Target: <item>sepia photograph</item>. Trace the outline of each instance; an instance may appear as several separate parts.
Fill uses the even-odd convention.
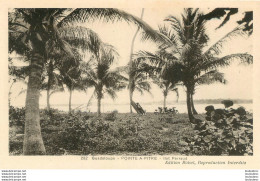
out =
[[[170,155],[181,156],[254,156],[253,137],[253,37],[253,9],[230,7],[204,7],[164,8],[16,8],[8,8],[8,60],[9,156],[41,155],[54,156],[76,155],[87,156],[93,155],[136,156]]]

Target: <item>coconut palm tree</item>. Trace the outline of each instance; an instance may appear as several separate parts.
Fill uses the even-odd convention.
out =
[[[144,61],[140,61],[140,59],[135,59],[131,61],[125,66],[119,67],[115,69],[123,75],[124,75],[124,79],[128,80],[127,81],[127,87],[129,91],[130,105],[130,113],[132,113],[132,106],[134,91],[137,91],[142,94],[145,92],[151,93],[150,92],[151,86],[149,80],[149,76],[150,78],[153,72],[156,67],[154,67],[150,65]]]
[[[158,85],[161,90],[162,88],[163,96],[164,96],[163,107],[166,108],[166,103],[168,94],[172,91],[176,93],[177,99],[178,101],[179,95],[178,88],[176,86],[178,85],[173,83],[168,80],[166,80],[161,77],[156,76],[156,77],[153,78],[153,82],[157,85]]]
[[[133,57],[134,43],[138,33],[140,29],[141,28],[137,28],[137,29],[133,37],[131,44],[130,56],[128,68],[128,72],[127,72],[129,76],[128,77],[129,83],[128,87],[129,91],[130,105],[130,113],[132,113],[132,104],[133,94],[135,87],[135,80],[132,79],[137,76],[133,75],[134,73],[135,75],[136,70],[133,69],[137,68],[136,63],[133,63]],[[142,8],[141,15],[141,17],[139,18],[143,19],[144,12],[144,8]],[[149,83],[147,82],[148,83],[144,83],[146,88],[149,88]],[[149,92],[149,89],[145,89],[148,90]],[[138,89],[141,90],[143,89]]]
[[[79,68],[79,62],[70,61],[70,63],[68,63],[59,68],[60,69],[60,73],[62,78],[61,79],[63,84],[65,84],[69,92],[69,114],[71,114],[72,108],[71,109],[72,97],[72,92],[75,90],[85,90],[81,83],[81,71]]]
[[[48,60],[46,67],[46,72],[47,82],[43,82],[42,85],[46,91],[47,93],[47,111],[50,111],[51,106],[50,105],[50,98],[54,93],[64,91],[64,89],[61,75],[55,71],[57,68],[56,61],[50,60]]]
[[[149,71],[151,70],[150,66],[144,62],[138,60],[134,60],[129,62],[128,66],[125,67],[125,73],[127,73],[127,77],[126,78],[128,81],[128,85],[127,87],[129,91],[130,105],[130,113],[132,113],[132,109],[133,95],[135,90],[142,94],[143,94],[145,90],[146,92],[150,93],[151,86],[149,81],[148,78]]]
[[[159,36],[147,24],[135,17],[127,13],[117,9],[91,8],[83,9],[85,8],[75,9],[61,9],[49,8],[43,9],[39,8],[35,9],[28,8],[24,9],[20,8],[18,9],[14,9],[9,12],[9,53],[14,51],[18,54],[26,56],[30,59],[30,70],[26,100],[26,118],[23,154],[28,155],[40,155],[46,153],[41,134],[39,112],[39,93],[41,85],[41,81],[40,80],[42,76],[44,67],[48,58],[48,47],[56,46],[60,48],[60,51],[64,51],[68,56],[73,57],[73,55],[68,40],[74,40],[74,42],[81,43],[85,40],[81,35],[82,35],[80,28],[75,27],[75,23],[84,23],[90,20],[103,18],[106,21],[124,20],[128,22],[132,22],[143,29],[146,33],[144,38],[148,38],[157,39]],[[70,27],[70,31],[65,31],[69,29]],[[71,34],[69,36],[66,32]]]
[[[142,71],[144,72],[150,76],[155,84],[159,86],[163,91],[164,99],[164,107],[166,107],[166,100],[168,95],[170,91],[173,91],[177,93],[177,99],[179,95],[177,86],[182,84],[179,83],[181,79],[179,75],[179,68],[175,65],[173,66],[172,62],[175,58],[171,57],[171,54],[168,54],[164,51],[158,51],[154,54],[148,52],[144,52],[140,51],[139,53],[135,55],[137,59],[136,60],[140,62],[144,63],[143,58],[148,59],[149,59],[150,63],[151,64],[145,63],[144,65],[145,69]]]
[[[115,49],[110,45],[102,45],[102,48],[99,52],[98,50],[96,55],[100,55],[98,57],[94,56],[90,58],[92,59],[87,63],[84,63],[81,65],[81,69],[83,73],[82,81],[85,86],[88,87],[94,87],[95,91],[94,92],[97,99],[97,108],[98,106],[97,113],[99,117],[101,114],[101,101],[104,97],[105,94],[108,94],[112,99],[116,98],[116,91],[118,91],[126,87],[126,80],[124,76],[120,75],[120,72],[117,70],[113,70],[112,71],[111,66],[116,58],[117,59],[118,55]]]
[[[197,11],[198,9],[187,8],[182,16],[182,21],[173,16],[170,16],[164,20],[170,23],[170,30],[167,26],[159,27],[159,31],[168,43],[162,44],[159,48],[161,53],[160,55],[149,52],[139,52],[139,58],[148,59],[157,63],[159,67],[167,65],[168,67],[177,66],[176,73],[180,77],[183,84],[186,88],[186,95],[188,113],[190,121],[194,122],[195,119],[192,112],[191,99],[195,89],[196,84],[196,80],[198,80],[202,73],[207,73],[213,70],[220,66],[227,66],[234,60],[251,63],[253,59],[252,56],[246,53],[240,53],[228,55],[219,58],[220,53],[225,41],[229,40],[232,37],[239,35],[244,35],[245,33],[242,26],[237,27],[208,48],[207,45],[209,38],[206,33],[205,26],[206,20],[199,18],[203,15]],[[203,50],[207,47],[206,51]],[[171,60],[169,66],[169,60]]]

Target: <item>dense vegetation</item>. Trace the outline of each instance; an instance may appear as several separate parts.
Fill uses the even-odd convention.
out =
[[[185,114],[181,114],[175,117],[163,115],[155,115],[151,113],[142,116],[135,114],[121,114],[116,112],[105,114],[101,117],[97,117],[96,114],[91,113],[78,112],[73,115],[55,110],[52,109],[50,113],[45,110],[41,110],[41,123],[43,139],[46,149],[46,153],[49,155],[55,155],[72,154],[76,155],[97,154],[131,154],[135,155],[148,154],[159,154],[174,153],[179,154],[180,147],[178,143],[182,135],[185,135],[191,137],[194,135],[192,128]],[[19,115],[15,113],[19,113],[20,117],[10,117],[10,154],[15,155],[22,154],[22,150],[24,127],[24,109],[12,108],[10,110],[10,115]]]
[[[212,155],[253,155],[252,115],[248,113],[242,108],[228,111],[223,109],[214,110],[208,106],[206,115],[200,115],[200,120],[196,126],[190,124],[186,114],[156,114],[149,113],[145,115],[129,114],[120,114],[115,111],[111,113],[104,114],[101,118],[92,113],[78,112],[73,115],[53,109],[49,112],[46,110],[40,110],[42,133],[47,155],[59,155],[70,154],[74,155],[99,154],[112,154],[141,155],[164,154]],[[25,110],[17,108],[10,107],[10,143],[9,147],[11,155],[18,155],[22,154],[22,149],[24,130],[24,118]]]
[[[194,128],[196,136],[192,137],[193,138],[187,137],[185,138],[183,144],[183,149],[182,149],[184,153],[200,155],[253,155],[253,119],[252,114],[246,112],[244,108],[240,107],[236,109],[231,109],[227,110],[223,109],[216,109],[212,106],[206,106],[206,120],[198,120]]]

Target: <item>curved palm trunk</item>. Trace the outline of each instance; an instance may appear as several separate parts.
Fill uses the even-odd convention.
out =
[[[196,115],[198,114],[194,106],[193,95],[193,94],[190,95],[191,99],[191,106],[193,114]]]
[[[43,67],[43,56],[37,53],[34,53],[34,54],[31,61],[31,70],[29,76],[26,99],[25,120],[24,142],[23,145],[23,154],[26,155],[43,155],[46,153],[43,141],[42,139],[40,123],[39,108],[40,86],[41,88],[41,79]]]
[[[187,99],[186,97],[187,101],[186,99],[187,103],[187,107],[189,119],[191,123],[194,123],[195,118],[194,117],[192,112],[191,103],[191,95],[190,97],[191,93],[191,90],[188,86],[187,89],[187,93],[186,91]]]
[[[72,108],[71,107],[72,93],[72,89],[69,89],[69,114],[71,114]]]
[[[135,33],[131,43],[130,58],[130,64],[129,66],[131,70],[132,57],[133,53],[134,45],[135,40],[140,28],[138,28]],[[131,88],[129,88],[130,103],[130,113],[134,112],[132,110],[132,104],[133,94],[133,90],[131,90]],[[131,75],[129,75],[129,87],[130,87],[132,86],[130,85],[132,80]],[[144,12],[144,8],[142,8],[141,17],[140,19],[144,18],[143,17]]]

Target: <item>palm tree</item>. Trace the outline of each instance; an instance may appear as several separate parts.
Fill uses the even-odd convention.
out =
[[[137,58],[136,60],[140,62],[141,61],[144,65],[145,69],[141,71],[149,74],[155,84],[159,86],[163,91],[164,99],[164,107],[166,107],[166,100],[168,95],[170,91],[175,91],[177,95],[177,99],[179,96],[178,89],[176,86],[180,85],[179,83],[181,79],[179,75],[179,69],[176,65],[172,64],[174,63],[171,61],[175,59],[169,54],[163,51],[158,51],[154,54],[148,52],[144,52],[140,51],[137,55],[136,53]],[[142,58],[149,59],[150,63],[151,64],[143,63],[145,62],[140,60],[144,59]],[[159,66],[155,66],[158,65],[159,63]]]
[[[64,90],[63,86],[64,84],[67,88],[69,92],[69,113],[70,115],[72,110],[71,106],[72,96],[72,92],[75,90],[81,90],[86,91],[85,87],[83,87],[82,83],[81,74],[82,72],[80,68],[81,62],[83,61],[84,57],[78,50],[77,48],[72,48],[72,53],[73,51],[74,56],[73,58],[65,56],[67,55],[65,54],[61,54],[58,56],[56,56],[58,61],[58,65],[56,67],[58,74],[56,74],[56,77],[52,76],[56,78],[56,82],[61,86],[58,87],[62,88],[57,90]],[[93,38],[97,38],[96,34],[95,36],[91,36],[91,40]],[[83,52],[87,51],[85,50],[87,49],[83,48]],[[54,71],[52,74],[55,75]]]
[[[114,48],[112,46],[108,45],[103,45],[101,50],[96,52],[98,52],[98,57],[93,56],[90,61],[86,64],[82,64],[82,70],[85,75],[82,79],[83,85],[84,83],[86,87],[94,87],[95,91],[95,95],[97,99],[97,108],[98,106],[97,113],[99,117],[101,114],[101,101],[104,97],[105,94],[107,94],[114,99],[115,97],[116,99],[116,91],[118,91],[126,87],[126,78],[121,75],[120,74],[118,70],[111,70],[111,66],[118,55]]]
[[[149,65],[144,62],[142,62],[138,60],[133,60],[132,62],[131,60],[125,70],[128,76],[126,79],[128,80],[128,88],[130,97],[130,113],[132,113],[132,109],[133,95],[135,90],[142,94],[143,94],[145,90],[147,92],[149,93],[151,88],[150,81],[149,83],[148,76],[149,72],[148,72],[150,68],[149,69]]]
[[[46,72],[47,82],[43,82],[42,85],[47,92],[47,111],[50,111],[51,106],[50,105],[50,98],[54,93],[64,91],[63,83],[62,80],[62,76],[54,70],[57,70],[57,66],[56,61],[50,60],[48,60],[46,67]]]
[[[170,30],[167,26],[159,27],[159,31],[167,42],[159,47],[161,54],[161,56],[148,52],[140,52],[138,56],[144,59],[149,59],[155,61],[160,67],[170,63],[167,61],[171,60],[171,66],[177,66],[178,74],[183,84],[186,88],[186,96],[188,113],[190,121],[194,122],[195,119],[192,112],[192,95],[194,92],[197,80],[203,72],[206,73],[215,70],[220,66],[228,66],[232,60],[238,60],[250,63],[252,62],[252,56],[246,53],[240,53],[228,55],[221,57],[217,57],[220,55],[223,44],[232,37],[238,35],[244,35],[243,27],[239,26],[219,40],[205,51],[202,51],[207,47],[207,43],[209,39],[208,35],[206,34],[205,27],[206,20],[201,18],[202,14],[198,13],[198,9],[187,8],[182,16],[182,21],[173,16],[170,16],[164,20],[170,23]],[[167,59],[163,58],[167,56]]]
[[[153,69],[155,68],[143,61],[137,60],[139,59],[134,59],[129,62],[128,65],[120,67],[119,67],[115,70],[122,73],[127,75],[123,77],[125,78],[123,79],[127,80],[127,87],[129,91],[130,105],[130,113],[132,113],[132,109],[133,95],[135,90],[142,94],[145,92],[151,93],[150,92],[151,86],[149,80],[149,76],[151,76]]]
[[[60,71],[62,79],[63,84],[65,84],[69,92],[69,114],[71,114],[72,108],[71,109],[72,97],[72,92],[77,89],[80,90],[85,90],[82,85],[81,82],[81,70],[79,69],[79,65],[75,65],[74,63],[76,62],[72,61],[69,63],[60,67]],[[79,62],[76,63],[79,64]]]
[[[162,88],[163,96],[164,96],[163,107],[166,108],[166,103],[167,97],[170,92],[171,91],[175,92],[177,96],[177,101],[179,97],[179,94],[177,86],[176,88],[177,85],[173,83],[168,80],[166,80],[160,77],[157,76],[153,78],[153,82],[157,85],[158,85],[161,90]]]
[[[30,69],[27,92],[26,101],[26,114],[24,142],[24,149],[23,151],[25,155],[33,154],[38,155],[45,154],[45,149],[42,138],[41,133],[39,113],[39,98],[41,86],[41,78],[43,73],[44,65],[47,59],[47,55],[46,46],[48,42],[57,40],[61,47],[65,48],[65,43],[58,38],[54,18],[58,18],[57,15],[60,15],[65,9],[15,9],[10,17],[9,24],[9,34],[10,40],[17,40],[15,41],[11,41],[9,50],[10,52],[15,51],[23,55],[25,54],[29,58],[30,56]],[[23,45],[20,48],[18,45],[18,43]]]
[[[78,23],[84,23],[92,19],[99,19],[103,18],[107,21],[125,20],[128,22],[133,22],[145,31],[145,38],[158,39],[158,34],[153,31],[147,24],[135,17],[127,13],[117,9],[92,8],[84,9],[52,9],[48,8],[44,9],[36,8],[38,9],[31,9],[28,8],[24,9],[15,9],[9,12],[9,53],[15,52],[22,55],[27,56],[30,60],[30,69],[26,99],[26,117],[24,142],[23,153],[25,155],[40,155],[46,153],[41,134],[39,111],[39,95],[41,84],[40,80],[42,76],[44,67],[48,58],[48,47],[59,46],[60,50],[66,52],[67,56],[74,57],[67,40],[74,40],[74,42],[80,43],[84,42],[84,38],[80,37],[81,35],[79,28],[71,28],[71,25]],[[66,32],[62,34],[63,30],[70,29],[70,36],[66,36]]]
[[[134,44],[136,38],[139,31],[139,27],[134,34],[131,44],[130,57],[128,68],[129,66],[128,74],[129,76],[128,80],[129,78],[129,83],[128,87],[129,91],[130,105],[130,113],[132,113],[132,104],[133,94],[135,86],[134,84],[135,82],[136,81],[132,79],[135,77],[134,72],[136,72],[136,70],[133,70],[136,68],[136,64],[134,64],[132,60],[133,60],[133,56]],[[139,18],[143,19],[144,12],[144,8],[142,8],[141,17]],[[146,86],[148,89],[148,84]],[[143,90],[141,89],[140,89],[138,90]]]

